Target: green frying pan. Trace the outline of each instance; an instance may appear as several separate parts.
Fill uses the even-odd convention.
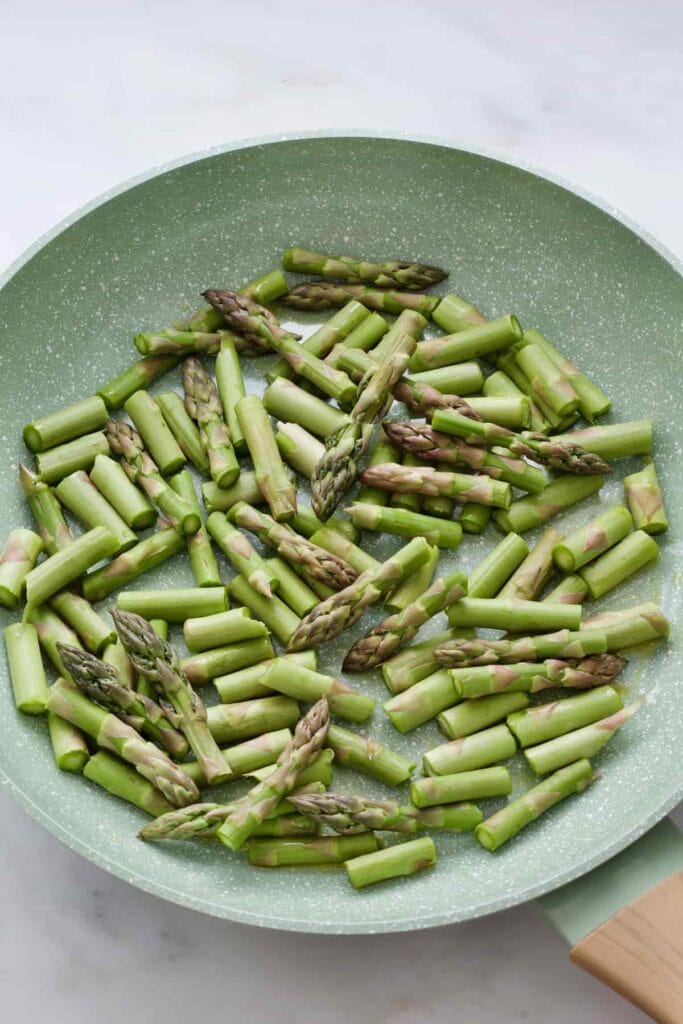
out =
[[[498,160],[426,141],[349,134],[305,136],[237,144],[174,164],[102,197],[39,242],[10,270],[0,294],[0,391],[2,414],[0,537],[12,526],[30,524],[17,479],[17,463],[28,456],[19,439],[24,421],[88,394],[134,359],[132,333],[169,323],[196,308],[205,287],[236,286],[278,264],[280,251],[289,244],[374,257],[409,254],[450,269],[448,286],[493,316],[514,311],[525,325],[537,327],[601,384],[615,401],[611,420],[655,418],[657,463],[671,523],[658,565],[620,588],[606,603],[613,608],[655,599],[675,622],[681,603],[683,498],[676,469],[683,443],[680,370],[683,279],[674,259],[636,227],[563,185]],[[57,773],[43,723],[19,716],[13,707],[5,665],[0,666],[0,779],[33,815],[65,843],[95,863],[147,891],[216,916],[273,928],[330,933],[401,931],[461,921],[546,895],[599,866],[650,831],[683,796],[681,648],[675,640],[659,650],[634,656],[627,670],[629,697],[645,691],[651,700],[601,757],[602,779],[579,799],[567,801],[493,856],[467,837],[439,837],[439,868],[416,879],[357,894],[338,873],[257,871],[209,844],[144,845],[135,836],[142,815],[79,778]],[[682,866],[675,833],[665,826],[621,856],[620,871],[609,867],[553,897],[550,912],[574,942],[627,900]],[[439,742],[434,726],[400,738],[379,710],[370,730],[397,750],[415,752]],[[494,542],[493,532],[467,541],[441,565],[471,567]],[[143,579],[144,587],[190,582],[183,558]],[[338,672],[347,637],[323,652],[322,665]],[[251,391],[263,389],[264,361],[251,360],[246,378]],[[599,505],[597,498],[559,520],[569,530]],[[614,501],[629,465],[620,466],[601,500]],[[643,872],[633,877],[628,862],[648,842]],[[340,784],[370,793],[373,785],[340,772]],[[366,682],[366,691],[383,700],[383,687],[374,676]],[[397,546],[385,537],[370,548],[380,554]],[[514,781],[519,790],[531,784],[520,765]],[[293,321],[310,330],[316,318],[300,315]],[[170,374],[160,388],[178,387],[178,377]]]

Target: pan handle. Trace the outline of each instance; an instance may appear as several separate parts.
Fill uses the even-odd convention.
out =
[[[659,1024],[683,1024],[683,834],[666,818],[651,831],[616,857],[591,873],[542,899],[541,904],[553,923],[571,943],[570,959],[640,1008]]]

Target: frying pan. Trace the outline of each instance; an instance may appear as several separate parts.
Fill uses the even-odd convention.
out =
[[[276,265],[287,244],[376,257],[407,254],[447,267],[451,275],[440,291],[456,290],[492,316],[512,311],[548,336],[614,398],[612,421],[654,417],[657,461],[671,524],[659,564],[621,587],[604,604],[620,608],[652,598],[676,622],[681,603],[683,499],[677,473],[683,438],[680,379],[683,288],[680,266],[661,246],[612,210],[528,169],[431,141],[325,133],[240,143],[178,162],[103,196],[39,241],[9,272],[0,291],[1,535],[14,525],[31,525],[17,481],[17,463],[26,458],[19,432],[24,421],[86,395],[133,360],[132,333],[163,325],[194,310],[204,287],[236,286]],[[136,837],[141,813],[53,766],[44,723],[16,714],[4,664],[0,668],[0,779],[29,812],[67,845],[110,872],[156,895],[216,916],[271,928],[335,934],[400,931],[453,923],[545,896],[548,914],[575,947],[574,957],[662,1021],[683,1021],[683,882],[672,875],[683,866],[681,837],[667,821],[641,840],[683,796],[681,654],[674,642],[633,656],[625,674],[629,698],[645,691],[648,705],[600,756],[601,780],[579,798],[566,801],[493,856],[467,837],[439,837],[439,868],[418,878],[357,893],[336,872],[257,871],[209,844],[142,844]],[[398,751],[415,753],[440,741],[433,725],[401,738],[378,711],[370,731]],[[561,529],[570,529],[606,502],[618,501],[625,463],[596,498],[561,517]],[[441,566],[471,568],[495,542],[492,530],[442,557]],[[185,560],[180,557],[142,580],[143,587],[190,583]],[[339,771],[338,786],[386,796],[381,787]],[[338,672],[346,638],[321,652],[321,665]],[[261,391],[266,361],[248,363],[247,389]],[[368,548],[381,557],[398,546],[395,538],[369,538]],[[376,674],[362,683],[379,700],[386,696]],[[532,779],[514,762],[515,790],[530,786]],[[310,332],[317,318],[299,314],[290,322]],[[609,920],[612,914],[647,889],[647,896]],[[161,381],[161,390],[179,386],[173,375]]]

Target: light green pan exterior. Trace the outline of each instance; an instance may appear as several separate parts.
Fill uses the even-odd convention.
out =
[[[107,194],[41,239],[6,275],[0,295],[0,405],[3,421],[0,467],[0,538],[12,527],[32,525],[16,478],[16,464],[28,455],[20,441],[23,422],[89,394],[137,357],[131,341],[136,331],[162,327],[197,309],[203,288],[238,286],[278,265],[280,253],[289,244],[372,257],[412,256],[447,267],[452,275],[437,291],[457,291],[492,317],[514,311],[526,327],[534,326],[589,373],[615,401],[611,421],[655,417],[657,470],[672,525],[662,539],[662,558],[594,608],[658,601],[673,621],[680,617],[683,546],[683,492],[679,482],[683,424],[681,374],[683,279],[672,256],[610,208],[529,170],[428,140],[323,133],[240,143],[183,160]],[[56,773],[44,722],[19,716],[13,706],[5,662],[0,663],[0,782],[51,832],[86,858],[148,892],[219,917],[272,928],[329,933],[391,932],[436,926],[487,914],[552,891],[607,860],[655,824],[683,796],[681,646],[674,629],[673,642],[657,651],[633,656],[626,673],[627,698],[642,692],[656,696],[601,756],[602,778],[586,794],[563,803],[493,856],[467,836],[437,835],[438,867],[421,877],[356,893],[337,872],[258,871],[214,844],[144,844],[135,837],[144,816],[77,777]],[[367,730],[400,752],[415,755],[442,741],[434,724],[400,737],[378,711]],[[637,464],[626,459],[598,497],[558,520],[566,533],[621,497],[621,478]],[[473,567],[497,540],[491,528],[440,559],[439,572]],[[139,582],[142,587],[192,585],[187,559],[180,555]],[[336,769],[335,787],[389,796],[379,784]],[[319,670],[337,674],[348,637],[321,650]],[[261,391],[269,359],[245,362],[247,390]],[[378,557],[398,546],[397,538],[369,538],[367,548]],[[520,761],[513,764],[515,792],[533,783]],[[309,332],[321,318],[297,314],[292,322]],[[379,699],[383,688],[376,675],[359,683]],[[180,387],[177,370],[161,379],[158,390]],[[355,628],[358,637],[382,612]],[[3,611],[0,627],[13,620]]]

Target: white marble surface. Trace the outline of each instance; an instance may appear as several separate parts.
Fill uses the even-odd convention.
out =
[[[683,211],[680,200],[683,9],[677,0],[606,0],[598,6],[587,0],[490,0],[484,6],[436,0],[427,3],[347,0],[342,4],[257,2],[153,0],[1,2],[3,56],[0,62],[0,265],[7,264],[48,227],[97,194],[138,172],[188,152],[253,135],[317,128],[374,128],[448,136],[465,147],[490,147],[565,177],[620,207],[683,257]],[[74,1024],[96,1015],[101,1024],[119,1024],[124,1004],[129,1022],[248,1015],[253,1024],[281,1024],[310,1019],[339,1024],[351,1016],[392,1022],[574,1024],[636,1024],[645,1017],[567,963],[565,946],[532,906],[466,925],[411,935],[328,939],[266,932],[212,920],[158,901],[115,880],[67,851],[2,794],[0,801],[0,975],[4,1019]]]

